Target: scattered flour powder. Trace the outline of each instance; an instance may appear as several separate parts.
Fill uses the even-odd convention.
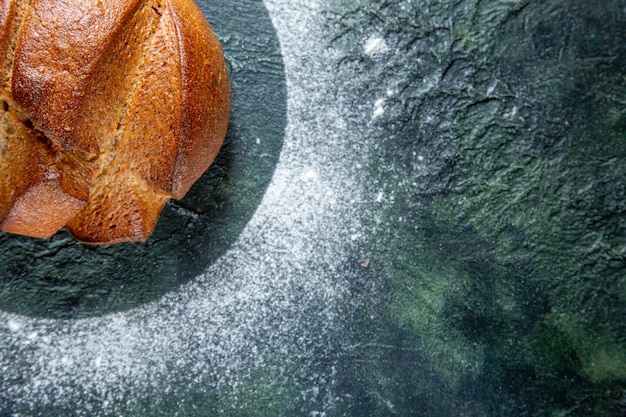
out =
[[[129,311],[81,320],[34,319],[0,312],[0,398],[10,399],[13,406],[21,410],[46,406],[75,408],[77,415],[92,416],[116,414],[124,415],[128,405],[138,398],[153,398],[157,395],[180,392],[183,399],[186,390],[201,390],[209,383],[211,389],[234,391],[257,369],[268,369],[287,378],[296,370],[311,382],[302,392],[317,393],[320,383],[330,383],[331,375],[316,375],[306,366],[315,362],[315,352],[341,337],[337,305],[345,302],[348,296],[345,282],[336,271],[345,260],[345,249],[360,236],[359,207],[353,203],[364,199],[359,193],[359,170],[349,164],[351,143],[360,140],[348,130],[344,117],[344,101],[336,101],[328,90],[335,76],[329,69],[332,58],[324,49],[318,3],[310,0],[266,0],[266,5],[276,28],[284,58],[288,91],[288,118],[283,149],[274,177],[259,208],[232,248],[203,274],[162,299]],[[386,47],[383,39],[371,38],[365,42],[365,54],[380,54]],[[383,111],[382,102],[375,105],[374,115],[380,117]],[[291,358],[298,358],[298,365],[290,365]]]

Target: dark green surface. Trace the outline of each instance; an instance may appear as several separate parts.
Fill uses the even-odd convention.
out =
[[[0,233],[0,309],[34,317],[68,318],[85,317],[126,310],[153,300],[174,289],[201,273],[223,254],[237,237],[258,206],[273,173],[281,147],[286,115],[286,90],[283,65],[276,36],[266,11],[259,2],[246,1],[235,4],[218,2],[202,3],[203,9],[223,46],[231,75],[232,103],[230,126],[224,145],[213,165],[181,202],[170,201],[161,215],[155,231],[146,243],[129,243],[98,247],[76,243],[64,229],[51,239],[36,239]]]
[[[507,2],[463,1],[452,5],[424,4],[424,10],[408,12],[387,2],[372,7],[406,57],[385,70],[404,94],[379,132],[385,143],[372,157],[372,181],[396,197],[382,217],[389,220],[377,235],[372,264],[375,274],[388,277],[386,296],[377,308],[386,311],[374,338],[361,341],[370,348],[347,371],[346,385],[359,381],[360,394],[347,409],[348,415],[505,416],[625,416],[626,410],[626,3],[622,1],[511,1]],[[432,90],[420,93],[419,84],[430,76],[437,80]],[[415,78],[405,79],[391,74],[404,66]],[[381,175],[381,167],[392,167],[393,181]],[[370,364],[355,374],[361,360]],[[368,67],[374,65],[363,60],[354,66]],[[361,329],[369,338],[370,322]],[[371,83],[363,91],[377,88]]]
[[[346,209],[346,216],[359,216],[360,234],[347,250],[288,270],[276,259],[291,256],[289,246],[259,239],[265,246],[249,248],[256,256],[280,266],[269,272],[283,276],[287,286],[266,289],[272,296],[224,291],[229,296],[260,297],[259,312],[235,311],[221,326],[249,335],[242,344],[196,339],[198,316],[180,325],[191,327],[187,356],[218,372],[200,375],[173,362],[158,376],[175,386],[168,392],[137,387],[131,381],[120,387],[109,411],[98,407],[100,399],[80,385],[66,387],[69,398],[95,405],[95,416],[119,415],[118,410],[141,416],[346,416],[363,417],[404,416],[452,417],[460,416],[623,417],[626,410],[626,1],[416,1],[412,2],[328,0],[310,11],[321,16],[323,50],[335,76],[327,100],[343,100],[351,155],[337,167],[334,160],[327,163],[331,174],[353,172],[364,197],[356,210]],[[75,415],[74,402],[45,403],[4,397],[0,392],[0,408],[38,415]],[[335,293],[335,321],[327,324],[322,313],[329,305],[318,304],[305,283],[330,270],[335,279],[326,283]],[[388,49],[379,57],[364,54],[364,43],[373,35],[384,39]],[[384,98],[385,114],[372,120],[373,102]],[[263,40],[252,44],[232,44],[232,49],[264,49]],[[152,287],[142,282],[128,294],[134,297]],[[307,63],[316,61],[304,51],[289,51]],[[311,108],[310,115],[295,114],[294,119],[321,115],[325,109]],[[240,373],[225,382],[219,372],[232,369]],[[247,21],[224,17],[235,31]],[[257,354],[262,364],[248,366]],[[241,277],[229,276],[236,287]],[[261,272],[254,278],[271,280]],[[256,76],[276,69],[271,65]],[[277,247],[283,252],[262,252]]]

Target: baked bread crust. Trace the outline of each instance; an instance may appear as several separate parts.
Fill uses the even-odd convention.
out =
[[[3,76],[0,94],[3,114],[0,120],[0,230],[36,237],[50,237],[64,226],[80,241],[97,244],[145,240],[152,233],[164,204],[170,199],[181,199],[213,161],[221,146],[227,130],[230,110],[230,86],[222,49],[201,12],[191,0],[0,0],[0,51],[6,51],[0,69]]]

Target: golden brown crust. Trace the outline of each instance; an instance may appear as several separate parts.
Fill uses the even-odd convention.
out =
[[[32,121],[48,138],[57,142],[66,149],[75,149],[95,153],[99,152],[97,138],[90,135],[84,135],[74,129],[79,118],[91,116],[83,114],[81,107],[89,98],[86,94],[98,71],[102,60],[107,58],[117,39],[130,30],[128,26],[141,2],[137,0],[107,2],[106,7],[101,1],[87,0],[33,0],[20,33],[14,60],[12,90],[13,97],[21,106]],[[121,59],[120,65],[104,69],[115,77],[120,68],[127,60]],[[140,35],[145,29],[141,24],[136,32]]]
[[[0,87],[4,90],[10,91],[10,87],[13,64],[13,59],[15,52],[17,41],[17,37],[20,31],[26,15],[30,7],[29,2],[22,1],[18,2],[11,0],[0,0],[0,51],[4,51],[4,55],[0,64],[0,69],[2,76],[2,83]]]
[[[166,201],[171,198],[181,198],[213,161],[226,133],[230,108],[230,89],[222,50],[201,12],[191,0],[118,0],[104,3],[100,0],[0,0],[0,49],[6,52],[2,70],[5,75],[0,96],[4,101],[0,125],[0,230],[40,237],[50,236],[66,223],[69,231],[78,239],[90,243],[111,243],[146,239],[150,234]]]
[[[56,165],[57,151],[46,142],[41,139],[34,130],[10,112],[5,111],[1,121],[3,134],[0,140],[0,217],[2,230],[13,233],[21,233],[26,230],[31,237],[50,237],[80,210],[85,206],[85,202],[74,196],[72,190],[68,192],[64,184],[68,178],[66,173],[59,171]]]
[[[14,30],[15,20],[15,11],[16,7],[15,2],[8,0],[0,0],[0,51],[5,51],[5,56],[1,57],[2,61],[0,61],[0,69],[2,76],[2,87],[6,86],[5,76],[7,73],[7,67],[11,65],[12,57],[12,52],[9,57],[9,48],[11,35]]]
[[[217,154],[227,130],[230,110],[230,85],[221,47],[199,9],[192,0],[167,0],[172,12],[180,44],[183,102],[183,126],[179,156],[176,164],[175,183],[172,192],[176,199],[185,195],[193,183],[209,166]],[[200,44],[209,46],[201,48]],[[208,140],[200,139],[208,136]],[[206,159],[201,155],[208,155]]]

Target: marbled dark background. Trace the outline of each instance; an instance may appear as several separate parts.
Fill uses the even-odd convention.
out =
[[[153,241],[132,250],[137,258],[124,260],[129,276],[116,272],[117,260],[110,261],[106,249],[93,251],[59,237],[48,243],[3,236],[2,282],[0,308],[33,316],[64,317],[70,321],[44,321],[22,331],[17,317],[0,334],[0,369],[12,378],[0,383],[0,415],[285,416],[464,416],[621,417],[626,409],[626,0],[545,0],[305,1],[267,0],[269,15],[260,2],[232,2],[204,8],[223,42],[233,73],[235,111],[228,144],[218,163],[186,201],[169,207]],[[115,317],[73,322],[72,318],[132,308],[179,288],[233,243],[258,205],[275,166],[285,125],[289,146],[283,147],[275,193],[221,272],[226,276],[205,277],[192,289],[206,299],[177,297],[128,316],[132,324]],[[120,331],[120,335],[96,337],[116,349],[125,344],[128,333],[170,342],[170,348],[149,341],[121,351],[122,364],[82,372],[68,384],[72,367],[56,363],[74,347],[65,334],[89,336],[100,331]],[[33,330],[59,337],[64,342],[45,341],[35,350],[26,338]],[[118,277],[98,285],[92,259],[102,261],[102,276]],[[258,131],[268,150],[267,160],[254,152]],[[90,344],[76,358],[91,366]],[[50,286],[45,282],[46,267],[55,271]],[[216,217],[184,215],[215,210]],[[94,294],[83,282],[104,287]],[[150,373],[137,364],[151,360]],[[268,17],[277,27],[280,49]],[[32,267],[32,253],[44,254]],[[78,285],[67,273],[77,271]],[[43,389],[31,381],[51,383]]]

